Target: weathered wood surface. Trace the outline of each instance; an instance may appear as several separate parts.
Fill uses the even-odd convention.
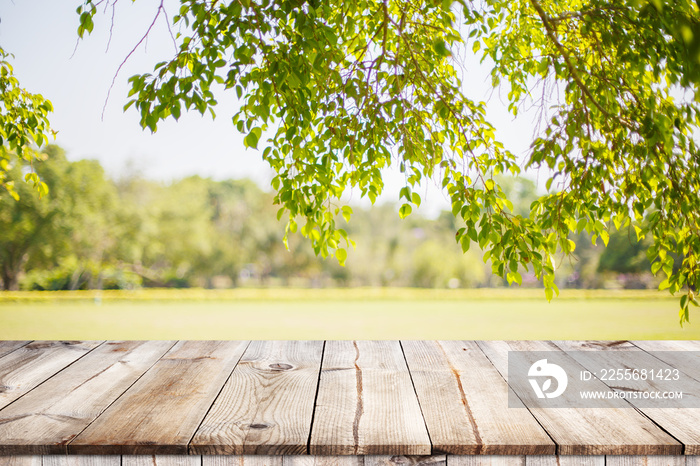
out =
[[[637,455],[682,454],[683,445],[658,427],[649,419],[634,409],[617,408],[612,406],[604,408],[534,408],[529,410],[549,434],[557,445],[557,453],[564,455]],[[551,342],[531,341],[510,342],[496,341],[479,342],[479,344],[496,368],[506,377],[508,372],[507,361],[507,351],[555,351],[560,349]],[[570,377],[568,390],[576,390],[576,386],[580,381],[574,377]],[[596,382],[599,390],[609,390],[602,382]],[[576,362],[572,358],[570,367],[576,366]]]
[[[195,435],[190,445],[191,453],[209,455],[213,454],[232,455],[267,454],[305,454],[310,432],[324,344],[320,341],[292,341],[284,342],[256,341],[251,344]]]
[[[157,361],[175,343],[165,341],[133,342],[112,342],[102,345],[15,402],[0,412],[0,454],[30,453],[35,454],[57,454],[66,453],[66,444],[84,429]]]
[[[632,344],[645,351],[662,352],[655,355],[671,366],[678,369],[694,379],[700,381],[700,341],[633,341]],[[693,358],[688,356],[694,353],[696,353]]]
[[[19,348],[20,348],[30,343],[32,341],[0,341],[0,357],[12,352]]]
[[[567,456],[545,455],[510,456],[511,455],[479,456],[450,456],[447,457],[447,466],[606,466],[606,456]]]
[[[38,455],[34,456],[19,455],[21,456],[0,456],[0,466],[42,466],[43,457]]]
[[[693,465],[692,461],[686,462],[686,458],[682,456],[627,456],[624,455],[620,456],[612,456],[606,457],[606,466],[687,466]]]
[[[80,342],[59,341],[55,342],[34,342],[20,347],[0,358],[0,409],[8,405],[81,357],[100,344],[100,342]]]
[[[629,342],[621,342],[612,346],[604,342],[568,341],[555,341],[555,345],[570,354],[584,367],[592,370],[593,362],[585,356],[595,351],[595,361],[609,361],[609,367],[616,367],[622,362],[625,367],[631,367],[635,363],[647,368],[674,369],[672,365],[660,360],[654,355],[641,352],[640,348]],[[628,402],[641,412],[651,419],[663,429],[681,442],[685,447],[685,453],[689,455],[700,455],[700,430],[690,426],[700,426],[700,408],[652,408],[646,407],[637,400],[629,398]],[[674,389],[683,391],[686,398],[700,395],[700,382],[693,380],[681,381],[674,384]],[[641,384],[633,380],[617,380],[613,383],[606,381],[602,382],[612,389],[633,391],[639,388]],[[647,380],[642,383],[660,391],[664,390],[657,380]],[[679,358],[671,356],[666,359],[676,360],[676,364],[684,366],[687,358]],[[700,372],[698,368],[693,367],[693,372]],[[696,400],[696,404],[700,405],[700,400]],[[680,347],[689,347],[685,344]],[[657,349],[656,351],[669,351]]]
[[[124,456],[119,462],[122,466],[193,466],[200,457],[203,466],[225,466],[211,463],[278,464],[302,461],[310,465],[341,464],[353,465],[476,464],[599,465],[603,454],[617,464],[667,464],[664,456],[639,457],[626,455],[674,455],[668,464],[700,465],[695,455],[700,454],[700,409],[650,409],[630,403],[629,408],[513,408],[508,405],[509,386],[507,360],[508,350],[537,350],[560,351],[583,370],[588,364],[584,351],[601,348],[604,352],[665,351],[658,359],[700,381],[700,363],[682,352],[700,351],[700,342],[636,342],[286,341],[226,342],[197,341],[103,342],[20,342],[0,342],[0,466],[39,466],[37,456],[22,455],[82,454],[78,456],[45,456],[41,463],[68,461],[88,466],[120,456],[91,457],[87,455],[159,455],[155,457]],[[567,455],[589,455],[579,460]],[[210,456],[206,455],[254,455],[258,456]]]
[[[520,408],[508,408],[508,385],[475,342],[445,341],[407,341],[402,344],[433,446],[433,451],[461,455],[479,454],[494,455],[555,454],[555,444],[524,406]],[[436,391],[442,396],[434,396]]]
[[[505,455],[480,455],[458,456],[454,455],[414,456],[349,456],[277,455],[273,456],[261,455],[231,456],[164,455],[92,456],[87,455],[67,456],[40,456],[0,456],[0,466],[120,466],[120,460],[122,466],[357,466],[607,466],[698,466],[700,457],[696,456],[605,456]]]
[[[326,345],[310,442],[310,455],[374,455],[378,454],[427,455],[431,454],[431,442],[400,343],[396,341],[328,341]]]
[[[69,444],[69,452],[95,454],[186,454],[189,442],[226,381],[241,357],[248,343],[232,341],[228,342],[187,341],[178,343],[112,405]]]
[[[120,466],[121,458],[120,456],[110,455],[100,456],[84,455],[82,456],[51,455],[47,456],[43,456],[42,466]]]
[[[193,455],[130,455],[126,456],[122,456],[121,466],[201,466],[201,457]]]

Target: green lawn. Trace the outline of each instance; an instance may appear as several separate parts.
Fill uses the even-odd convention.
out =
[[[218,291],[192,290],[151,290],[135,292],[101,292],[98,297],[97,292],[31,293],[0,293],[0,339],[386,339],[700,339],[700,326],[690,325],[681,328],[678,323],[678,300],[660,292],[565,291],[548,304],[541,290],[440,290],[366,289],[313,290],[265,289]]]

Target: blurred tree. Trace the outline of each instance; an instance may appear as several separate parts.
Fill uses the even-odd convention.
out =
[[[36,157],[43,161],[36,166],[36,172],[49,189],[49,193],[40,200],[40,194],[24,183],[16,183],[15,188],[20,196],[16,202],[10,201],[10,192],[0,193],[0,275],[3,289],[14,290],[18,289],[20,273],[29,268],[49,268],[60,265],[61,261],[70,256],[74,257],[78,267],[75,271],[77,281],[84,270],[89,270],[97,276],[101,267],[108,261],[107,252],[114,243],[112,215],[115,209],[116,193],[99,164],[93,161],[68,162],[62,149],[50,145]],[[6,173],[8,181],[20,181],[23,177],[22,166],[18,164]]]
[[[413,269],[411,285],[428,288],[456,288],[460,287],[471,288],[484,280],[485,276],[482,261],[472,252],[462,254],[453,244],[431,239],[421,243],[414,252],[412,257]]]
[[[626,233],[623,230],[611,235],[608,247],[603,250],[600,257],[598,269],[600,272],[609,271],[620,273],[627,273],[638,274],[649,270],[650,264],[645,253],[649,246],[649,240],[638,241],[635,235],[630,231]]]

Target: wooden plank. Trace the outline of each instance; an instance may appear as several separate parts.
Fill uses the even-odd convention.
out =
[[[696,380],[700,381],[700,341],[633,341],[632,344],[645,351],[663,352],[655,355],[655,356],[673,367],[678,369]],[[687,353],[697,353],[691,355]]]
[[[364,462],[364,458],[361,456],[314,456],[305,455],[301,456],[283,456],[283,466],[363,466]]]
[[[488,455],[447,455],[447,466],[525,466],[526,464],[525,456]]]
[[[121,457],[121,466],[201,466],[201,462],[202,460],[200,456],[186,455],[125,455]]]
[[[123,395],[68,445],[68,453],[99,454],[187,454],[187,445],[246,348],[249,342],[227,341],[183,341],[178,343]]]
[[[39,455],[20,455],[16,456],[0,456],[0,466],[42,466],[42,457]]]
[[[447,455],[434,455],[404,456],[387,456],[369,455],[364,457],[364,466],[447,466]]]
[[[204,455],[202,458],[202,466],[283,466],[284,456],[253,455],[245,456],[241,455],[235,456],[231,456],[211,455],[213,456]]]
[[[31,342],[31,340],[19,341],[11,341],[0,341],[0,358],[26,345]]]
[[[43,466],[120,466],[121,458],[122,457],[113,455],[107,456],[86,455],[80,456],[52,455],[43,456]]]
[[[526,456],[526,466],[606,466],[606,457],[602,455],[598,456],[562,456],[548,455],[536,456]]]
[[[575,341],[554,341],[557,346],[566,351],[584,367],[592,371],[599,366],[601,361],[607,362],[607,367],[614,368],[622,367],[672,370],[673,366],[667,364],[656,357],[648,354],[629,342],[617,342],[613,345],[603,342]],[[627,401],[652,420],[663,429],[685,445],[685,454],[700,455],[700,431],[689,426],[700,426],[700,408],[649,408],[633,398]],[[658,391],[665,391],[669,389],[668,381],[664,384],[652,379],[646,381],[618,380],[611,382],[603,381],[608,386],[613,386],[617,389],[639,390],[646,387]],[[682,391],[684,398],[697,397],[700,392],[700,382],[692,379],[680,380],[673,384],[673,391]],[[595,353],[595,361],[586,355]],[[682,358],[672,358],[678,364]],[[700,400],[695,400],[696,406],[700,404]],[[678,355],[689,354],[676,352]]]
[[[682,454],[682,445],[634,409],[614,408],[534,408],[530,410],[557,445],[557,453],[561,455],[639,455]],[[508,374],[507,351],[560,351],[553,343],[536,341],[485,341],[478,344],[498,370],[507,378]],[[570,376],[567,390],[576,389],[576,379]],[[577,367],[577,362],[570,360],[571,367]],[[606,386],[600,384],[600,390],[607,390]]]
[[[323,349],[323,341],[255,341],[250,345],[190,443],[190,453],[201,454],[245,455],[250,454],[303,454],[307,452],[307,444],[309,437]]]
[[[404,341],[402,344],[433,446],[433,453],[502,455],[555,454],[555,444],[525,407],[515,408],[508,406],[509,387],[502,376],[493,366],[475,342],[443,341]]]
[[[360,456],[329,456],[299,455],[295,456],[265,455],[211,456],[204,455],[202,458],[202,466],[364,466],[364,457]]]
[[[328,341],[326,344],[310,444],[310,454],[325,455],[380,455],[384,454],[405,455],[430,455],[431,444],[400,344],[396,341]]]
[[[686,466],[686,458],[682,456],[627,456],[624,455],[620,456],[606,456],[606,466]]]
[[[686,466],[700,466],[700,456],[686,456]]]
[[[0,411],[0,454],[6,455],[27,454],[65,454],[67,444],[112,403],[169,349],[175,342],[159,341],[142,342],[134,341],[122,341],[103,344],[12,404]]]
[[[23,346],[0,358],[0,410],[25,394],[102,343],[95,341],[38,341]]]

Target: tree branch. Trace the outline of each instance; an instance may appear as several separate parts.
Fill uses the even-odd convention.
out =
[[[538,0],[529,0],[537,12],[541,19],[547,35],[553,43],[563,58],[572,77],[581,90],[590,100],[598,110],[608,118],[612,119],[613,117],[595,98],[589,89],[580,77],[565,48],[559,41],[550,23],[550,20]],[[619,117],[614,117],[626,127],[632,130],[635,130],[629,121]]]

